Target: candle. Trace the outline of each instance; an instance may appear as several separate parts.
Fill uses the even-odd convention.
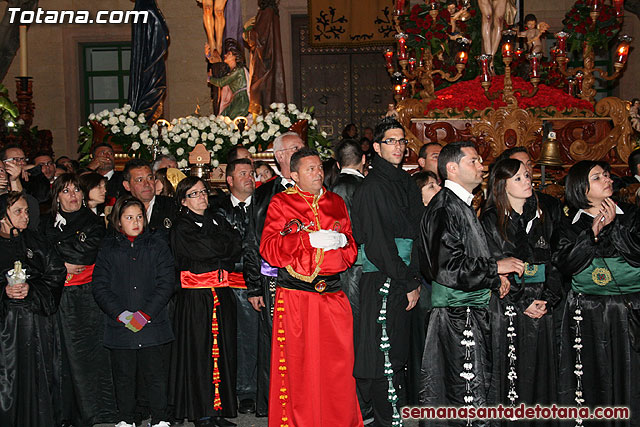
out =
[[[518,48],[515,50],[515,54],[517,58],[520,58],[523,53],[524,52],[522,48]]]
[[[483,54],[477,57],[477,59],[481,68],[481,81],[484,82],[488,82],[492,79],[491,78],[489,70],[489,64],[492,56],[487,54]]]
[[[533,78],[538,78],[540,77],[539,70],[539,65],[541,57],[541,53],[533,53],[528,55],[529,60],[530,58],[531,68],[530,77]]]
[[[616,56],[615,63],[625,64],[627,60],[629,51],[630,44],[633,38],[627,35],[623,35],[619,37],[620,42],[616,50]]]
[[[430,9],[433,10],[438,10],[438,1],[436,0],[431,0],[430,3]]]
[[[468,60],[468,55],[466,51],[459,51],[456,58],[456,63],[459,64],[466,65]]]
[[[601,1],[603,0],[590,0],[590,7],[592,12],[600,12],[601,8]]]
[[[623,9],[624,0],[613,0],[613,4],[616,12],[616,17],[618,18],[622,18],[624,14]]]
[[[20,49],[20,76],[24,77],[28,77],[27,56],[27,25],[20,25],[19,29]]]
[[[555,35],[557,39],[557,44],[558,54],[564,54],[566,51],[566,41],[569,35],[565,31],[561,31],[555,34]]]
[[[386,67],[388,68],[392,68],[393,64],[392,63],[393,57],[393,53],[392,49],[388,48],[384,53],[384,55],[386,63]]]
[[[577,92],[580,93],[582,92],[582,87],[584,75],[583,72],[579,71],[578,71],[575,76]]]
[[[411,57],[410,59],[409,57],[409,71],[414,71],[416,63],[416,58]]]
[[[512,49],[513,47],[511,43],[507,42],[504,42],[502,48],[502,54],[504,58],[508,58],[512,57]]]
[[[573,77],[568,77],[567,80],[567,93],[571,96],[575,96],[575,89],[576,79]]]
[[[405,5],[405,0],[396,0],[395,5],[395,14],[398,15],[398,16],[403,14]]]
[[[406,46],[406,35],[403,33],[398,33],[400,34],[396,34],[396,37],[398,45],[398,56],[400,60],[405,60],[407,59]]]

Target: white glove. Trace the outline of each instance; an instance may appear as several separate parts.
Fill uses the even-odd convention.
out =
[[[335,250],[344,247],[347,243],[347,238],[344,234],[335,231],[327,230],[322,230],[310,233],[309,236],[311,246],[315,248],[319,248],[327,250]]]

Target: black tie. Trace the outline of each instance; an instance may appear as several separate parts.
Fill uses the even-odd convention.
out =
[[[287,183],[283,186],[285,186],[285,189],[289,189],[289,188],[293,187],[293,184],[289,183]]]
[[[239,202],[237,206],[236,207],[238,212],[237,213],[237,217],[236,224],[243,224],[243,230],[246,229],[246,226],[248,222],[248,217],[246,214],[246,203],[244,202]]]

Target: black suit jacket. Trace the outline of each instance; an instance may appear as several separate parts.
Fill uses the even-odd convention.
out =
[[[226,194],[226,195],[216,198],[209,209],[213,211],[214,214],[217,214],[225,218],[240,234],[242,238],[242,245],[243,247],[242,256],[239,262],[236,262],[234,270],[236,272],[243,272],[245,254],[247,253],[249,249],[246,242],[246,237],[249,226],[249,208],[251,205],[247,206],[246,211],[243,213],[240,207],[234,207],[231,201],[231,194]]]
[[[164,230],[165,232],[164,237],[168,237],[168,230],[172,227],[178,212],[178,208],[173,198],[168,196],[156,195],[151,217],[149,221],[148,228],[153,231],[158,230]]]
[[[346,173],[341,173],[334,184],[329,190],[336,193],[342,197],[345,202],[349,214],[351,214],[352,205],[353,203],[353,197],[356,190],[363,181],[364,177]]]
[[[116,199],[120,196],[126,192],[123,186],[123,175],[122,171],[114,171],[113,176],[107,182],[107,188],[106,197],[107,199],[112,198]]]

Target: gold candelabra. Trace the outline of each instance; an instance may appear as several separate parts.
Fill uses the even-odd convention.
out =
[[[458,38],[459,49],[456,55],[455,74],[448,73],[440,69],[434,69],[434,56],[429,47],[421,49],[421,54],[419,59],[409,56],[406,45],[408,36],[401,30],[399,17],[403,14],[404,0],[397,0],[394,16],[394,22],[397,33],[396,37],[397,45],[398,69],[394,65],[394,53],[392,49],[388,49],[384,54],[386,63],[386,67],[394,85],[394,96],[397,103],[407,97],[412,97],[417,93],[423,101],[429,101],[435,99],[435,86],[432,78],[437,75],[449,82],[454,82],[460,79],[464,72],[468,59],[471,40],[463,37]],[[438,2],[431,1],[429,14],[435,20],[438,15]]]
[[[583,42],[583,67],[567,68],[568,61],[566,44],[569,34],[563,31],[555,34],[557,40],[556,55],[556,61],[558,65],[558,69],[562,75],[568,78],[573,78],[579,92],[578,96],[582,99],[593,103],[595,100],[596,91],[594,87],[596,79],[594,74],[597,72],[602,80],[611,81],[620,77],[628,57],[630,45],[632,41],[632,37],[625,35],[619,36],[619,43],[616,49],[616,57],[614,63],[614,72],[611,76],[607,71],[600,70],[595,67],[595,54],[592,44],[587,41]],[[590,15],[591,21],[590,28],[594,31],[602,8],[602,0],[590,0]],[[615,9],[617,18],[621,23],[624,17],[623,6],[623,0],[611,0]]]
[[[503,100],[509,108],[517,108],[517,101],[515,94],[517,93],[526,98],[533,97],[538,91],[538,86],[540,82],[540,67],[541,53],[532,53],[528,55],[531,67],[530,76],[530,82],[533,87],[529,92],[522,89],[514,89],[511,74],[511,64],[513,60],[516,33],[512,30],[506,30],[503,33],[505,39],[502,45],[502,56],[505,69],[503,89],[492,93],[488,90],[491,88],[491,76],[490,67],[492,56],[487,54],[479,55],[477,59],[481,69],[481,84],[484,90],[485,96],[490,100],[496,100],[501,94]]]

